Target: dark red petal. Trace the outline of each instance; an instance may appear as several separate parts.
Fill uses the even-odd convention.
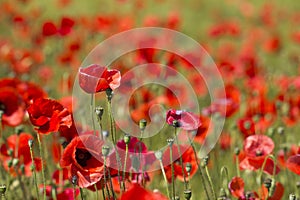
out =
[[[233,196],[237,198],[244,197],[244,182],[242,178],[238,177],[233,177],[230,182],[228,186],[229,189],[232,195]]]
[[[300,175],[300,154],[296,154],[298,155],[290,156],[286,162],[286,165],[289,170],[297,174],[298,175]]]

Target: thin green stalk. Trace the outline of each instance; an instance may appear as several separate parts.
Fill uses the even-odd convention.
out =
[[[102,194],[103,200],[107,200],[106,199],[104,188],[102,190]]]
[[[96,200],[98,200],[99,199],[98,194],[98,189],[96,184],[94,184],[94,186],[96,194]]]
[[[214,199],[217,199],[216,193],[215,193],[212,181],[211,177],[209,173],[207,165],[205,165],[205,171],[208,178],[209,185],[211,189],[212,193]]]
[[[80,194],[81,200],[84,200],[83,193],[83,189],[82,188],[78,188],[80,189]]]
[[[191,140],[189,136],[188,135],[189,142],[191,145],[194,153],[195,159],[196,157],[196,162],[198,167],[198,171],[200,175],[201,181],[203,184],[203,185],[207,199],[210,200],[210,197],[208,191],[206,187],[205,178],[201,170],[201,167],[199,163],[199,159],[198,158],[196,149],[193,142]]]
[[[122,179],[123,183],[123,191],[127,190],[126,189],[125,184],[125,180],[126,168],[128,153],[128,144],[126,144],[125,155],[124,166],[123,171],[123,175]]]
[[[172,146],[170,146],[170,158],[171,166],[172,180],[172,186],[173,198],[175,199],[176,194],[175,189],[175,183],[174,170],[174,166],[172,156],[173,156],[172,153]]]
[[[41,164],[42,170],[42,174],[43,190],[43,199],[46,200],[46,185],[45,176],[45,172],[43,160],[43,153],[42,144],[40,138],[39,133],[37,133],[38,144],[39,144],[38,146],[40,154]]]
[[[94,135],[96,135],[95,123],[94,116],[95,104],[94,99],[94,95],[96,94],[92,93],[91,96],[91,100],[90,104],[91,114],[92,126]]]
[[[109,199],[110,199],[110,195],[109,190],[107,186],[106,170],[106,157],[104,157],[104,184],[107,192],[108,198]]]
[[[18,170],[19,170],[17,166],[14,167],[14,168],[17,175],[17,178],[19,182],[23,196],[24,199],[27,200],[27,196],[28,198],[27,193],[26,191],[27,191],[22,180]]]
[[[175,126],[174,131],[174,133],[177,146],[180,160],[181,170],[182,168],[182,173],[184,181],[184,187],[186,191],[188,188],[187,182],[186,180],[186,176],[184,170],[183,162],[180,148],[177,134],[177,129]]]
[[[235,164],[236,164],[237,176],[240,177],[241,177],[240,173],[239,164],[239,158],[237,154]]]
[[[171,198],[169,190],[169,185],[166,175],[165,171],[163,166],[162,159],[159,160],[160,165],[164,180],[167,186],[166,189],[167,187],[167,195],[170,199]]]
[[[34,182],[35,186],[36,196],[37,200],[39,200],[39,192],[38,185],[37,181],[36,168],[34,160],[33,152],[32,147],[32,145],[29,145],[30,149],[30,156],[31,156],[33,171],[32,169],[34,177]]]

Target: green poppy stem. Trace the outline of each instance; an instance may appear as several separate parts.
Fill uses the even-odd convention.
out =
[[[96,135],[95,121],[94,117],[95,109],[95,102],[94,98],[95,94],[93,92],[91,95],[91,99],[90,106],[91,114],[92,126],[94,135]]]
[[[36,170],[36,166],[35,165],[33,152],[32,145],[29,145],[30,150],[30,154],[32,163],[32,171],[34,176],[34,180],[36,195],[37,200],[39,200],[39,192],[37,180]]]
[[[43,190],[43,199],[46,200],[46,185],[45,176],[45,172],[43,160],[43,152],[42,145],[39,134],[37,131],[38,146],[40,154],[41,161],[42,173]]]
[[[123,182],[123,191],[127,190],[126,189],[125,184],[125,180],[126,168],[128,153],[128,144],[126,144],[125,155],[124,165],[123,172],[122,180]]]
[[[163,166],[162,159],[159,159],[160,166],[163,176],[165,182],[167,187],[166,186],[167,191],[167,195],[170,199],[171,198],[169,190],[169,185],[166,175],[165,171]]]

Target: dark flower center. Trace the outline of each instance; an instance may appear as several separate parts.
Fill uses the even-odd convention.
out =
[[[263,154],[264,153],[260,150],[257,150],[256,152],[256,156],[262,156]]]
[[[92,156],[87,150],[81,149],[76,149],[76,157],[75,157],[77,162],[80,166],[85,167],[87,166],[87,162]]]

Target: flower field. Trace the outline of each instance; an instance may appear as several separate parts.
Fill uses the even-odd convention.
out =
[[[117,0],[103,1],[56,0],[50,1],[26,0],[0,0],[0,7],[0,177],[0,198],[4,199],[103,200],[163,200],[172,199],[199,200],[203,199],[214,200],[261,200],[300,199],[300,124],[300,3],[294,0],[254,1],[224,0],[220,1],[198,0]]]

